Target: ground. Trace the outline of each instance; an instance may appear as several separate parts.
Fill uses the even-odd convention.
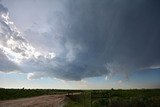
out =
[[[29,98],[23,98],[15,100],[10,100],[0,101],[0,106],[3,107],[63,107],[64,103],[65,105],[66,95],[46,95],[42,96]]]

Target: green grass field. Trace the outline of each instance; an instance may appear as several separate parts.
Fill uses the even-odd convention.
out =
[[[81,92],[81,94],[73,95],[67,95],[68,99],[66,105],[63,107],[160,107],[160,89],[144,89],[138,90],[140,89],[124,90],[113,90],[115,89],[107,90],[63,90],[45,89],[0,89],[0,100],[4,100],[13,99],[30,97],[44,95],[65,94],[64,93],[72,92],[74,93]]]
[[[69,96],[70,100],[66,105],[65,107],[160,107],[160,90],[158,89],[148,89],[136,90],[138,89],[130,90],[115,90],[111,89],[113,90],[92,90],[84,91],[81,95],[73,96]]]

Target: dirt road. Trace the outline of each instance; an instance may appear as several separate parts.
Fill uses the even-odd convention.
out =
[[[63,107],[64,103],[65,105],[66,95],[46,95],[44,96],[35,97],[29,98],[25,98],[14,100],[12,100],[0,101],[0,107]]]

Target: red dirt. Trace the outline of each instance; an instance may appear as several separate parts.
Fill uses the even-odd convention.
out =
[[[64,95],[46,95],[44,96],[35,97],[29,98],[25,98],[14,100],[12,100],[0,101],[0,107],[63,107],[63,106],[65,103],[66,96]]]

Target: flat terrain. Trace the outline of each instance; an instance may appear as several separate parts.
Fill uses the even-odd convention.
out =
[[[15,100],[10,100],[0,101],[0,107],[63,107],[64,103],[65,103],[66,95],[64,94],[62,95],[46,95],[37,97],[27,98],[23,98]]]
[[[160,89],[130,89],[126,90],[120,89],[114,90],[116,89],[106,90],[65,90],[45,89],[0,89],[0,107],[64,107],[107,107],[156,107],[160,107]]]

